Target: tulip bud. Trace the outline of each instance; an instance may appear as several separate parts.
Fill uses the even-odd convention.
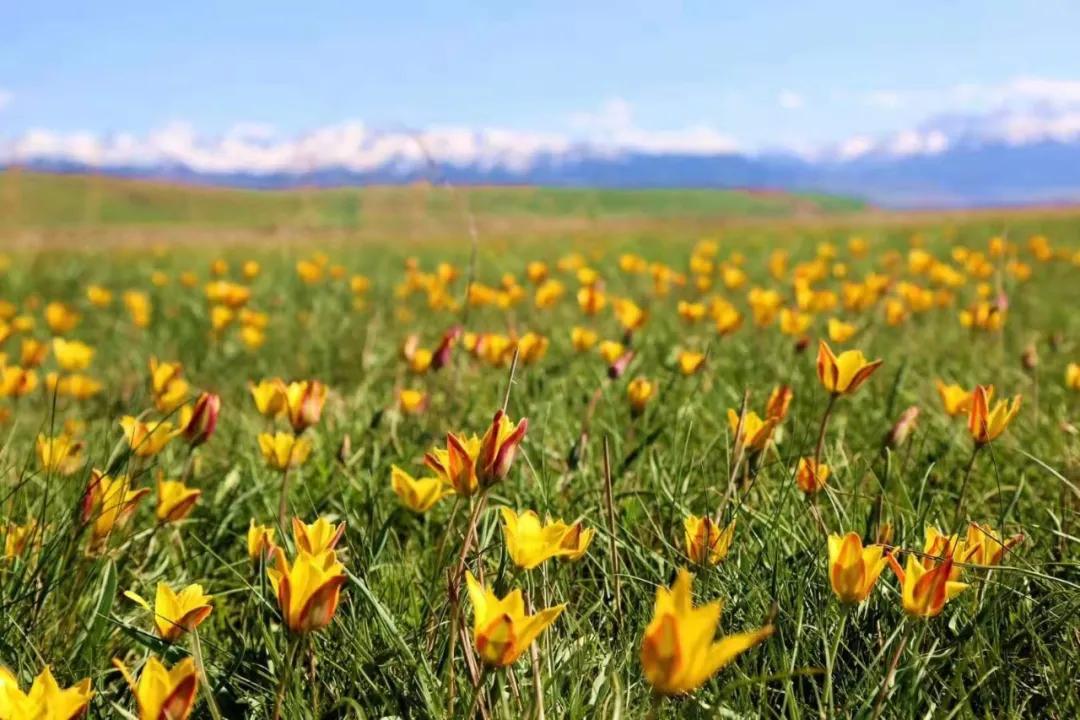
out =
[[[1036,347],[1034,343],[1027,345],[1021,356],[1021,362],[1025,370],[1030,372],[1035,370],[1038,365],[1038,355]]]
[[[523,418],[515,427],[502,410],[498,410],[495,414],[491,425],[482,440],[477,462],[477,476],[481,486],[488,487],[504,479],[508,473],[516,454],[517,450],[527,431],[528,421]]]
[[[191,447],[196,447],[206,442],[213,434],[216,428],[220,407],[220,397],[216,394],[203,392],[198,398],[195,403],[190,416],[183,425],[182,434]]]
[[[810,337],[804,336],[799,338],[796,342],[794,346],[794,351],[798,354],[805,352],[808,348],[811,341]]]
[[[439,345],[434,352],[431,364],[432,369],[438,370],[449,364],[453,347],[462,332],[461,326],[455,325],[445,332]]]
[[[914,429],[920,413],[920,408],[916,406],[911,406],[905,410],[890,430],[883,439],[883,447],[891,449],[898,447],[904,443]]]
[[[635,355],[634,350],[627,350],[610,365],[608,371],[608,377],[613,380],[620,378],[625,372]]]
[[[876,535],[875,542],[877,544],[885,546],[891,546],[893,538],[894,532],[893,526],[891,522],[886,521],[886,522],[879,524]]]

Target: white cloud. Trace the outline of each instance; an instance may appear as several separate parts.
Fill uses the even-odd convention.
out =
[[[777,102],[780,107],[786,110],[797,110],[805,107],[805,98],[800,94],[791,90],[782,90],[777,97]]]
[[[0,110],[2,110],[6,107],[13,101],[14,95],[10,92],[0,88]]]
[[[900,107],[904,104],[904,98],[900,93],[889,90],[880,90],[869,93],[864,100],[869,106],[887,110],[896,109]]]
[[[853,160],[866,154],[873,151],[876,146],[874,139],[869,137],[860,135],[848,139],[840,144],[837,150],[837,155],[840,160]]]

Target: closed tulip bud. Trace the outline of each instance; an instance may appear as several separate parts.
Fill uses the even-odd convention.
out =
[[[611,362],[608,369],[608,375],[609,379],[615,380],[621,377],[625,372],[634,358],[636,353],[631,349],[628,349]]]
[[[796,475],[797,486],[808,495],[816,493],[824,488],[830,473],[829,467],[823,463],[818,463],[814,458],[804,457],[799,460]]]
[[[273,526],[256,524],[251,518],[246,537],[247,552],[250,559],[256,561],[271,553],[276,546],[275,540],[276,530]]]
[[[489,589],[481,585],[471,573],[466,571],[466,583],[473,610],[474,624],[473,633],[475,646],[480,658],[486,666],[503,667],[513,664],[532,644],[539,634],[554,622],[565,608],[565,604],[548,608],[531,615],[525,614],[525,607],[521,591],[517,589],[500,599]]]
[[[45,665],[33,682],[29,691],[25,693],[20,690],[17,678],[6,667],[0,666],[0,717],[16,720],[72,720],[83,717],[93,695],[91,681],[88,677],[70,688],[61,689],[51,671],[50,666]]]
[[[656,384],[649,380],[643,377],[637,377],[630,382],[627,387],[627,394],[631,409],[631,414],[636,417],[642,415],[649,401],[656,395]]]
[[[285,412],[288,406],[287,387],[281,379],[277,378],[269,380],[263,380],[256,384],[250,384],[250,390],[259,413],[268,418],[272,419]]]
[[[641,664],[646,678],[656,692],[665,695],[681,695],[693,691],[741,654],[768,638],[774,632],[771,625],[747,632],[738,633],[714,640],[720,616],[720,602],[714,602],[694,608],[692,597],[692,574],[683,568],[671,588],[657,587],[653,618],[645,630],[640,653]]]
[[[917,420],[920,414],[920,409],[916,406],[911,406],[905,410],[897,421],[883,439],[883,447],[893,449],[905,443],[908,438],[915,428]]]
[[[347,580],[343,567],[332,550],[316,556],[300,550],[294,562],[290,565],[281,547],[274,549],[275,565],[267,570],[271,585],[277,597],[284,621],[290,631],[299,634],[320,630],[331,622],[338,606],[341,588]]]
[[[118,659],[113,659],[113,665],[121,672],[136,699],[139,720],[187,720],[194,708],[198,683],[195,663],[192,657],[186,657],[168,670],[157,658],[151,656],[145,665],[137,682],[126,666]]]
[[[128,476],[111,477],[96,469],[91,472],[91,478],[82,499],[80,512],[82,523],[91,523],[91,541],[95,545],[106,539],[116,528],[122,526],[134,511],[142,497],[151,491],[147,488],[132,490]]]
[[[217,394],[203,392],[198,398],[192,408],[185,406],[181,412],[181,432],[191,447],[196,447],[206,442],[213,434],[216,428],[220,407],[220,398]]]
[[[524,418],[515,426],[502,409],[495,413],[491,424],[481,441],[476,466],[477,477],[481,487],[488,487],[504,479],[508,473],[519,447],[527,431],[528,421]]]
[[[318,381],[291,382],[287,389],[288,414],[291,425],[295,432],[300,433],[319,422],[327,394],[327,387]]]
[[[424,462],[443,482],[452,488],[460,496],[469,497],[480,487],[477,473],[477,458],[480,452],[481,440],[474,435],[467,438],[459,437],[453,433],[447,433],[446,448],[436,448],[425,454]]]
[[[432,355],[431,364],[431,369],[438,370],[448,365],[451,359],[453,347],[463,331],[461,326],[453,326],[445,332],[438,346]]]

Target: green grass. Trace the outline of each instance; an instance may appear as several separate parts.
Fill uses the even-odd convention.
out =
[[[429,186],[283,191],[251,191],[207,188],[75,175],[54,175],[9,171],[0,172],[0,228],[67,228],[83,226],[173,226],[263,228],[291,226],[353,229],[383,222],[387,215],[424,215],[456,222],[465,196],[473,212],[482,217],[503,218],[601,217],[646,218],[747,216],[752,217],[787,217],[796,213],[823,214],[850,212],[864,208],[860,201],[841,197],[719,190],[605,190],[533,188],[465,188],[458,191]]]
[[[89,676],[96,692],[90,717],[113,717],[135,708],[109,658],[183,657],[191,644],[162,645],[146,613],[119,593],[129,589],[151,597],[156,583],[201,583],[214,597],[214,612],[199,630],[214,700],[225,718],[269,718],[290,645],[264,574],[249,564],[243,539],[249,520],[276,522],[279,477],[263,465],[254,439],[264,428],[245,385],[262,377],[319,378],[332,388],[309,461],[293,478],[290,507],[309,521],[320,513],[348,523],[342,554],[350,576],[335,621],[310,639],[318,663],[312,681],[306,646],[284,687],[285,718],[447,717],[451,676],[456,678],[455,717],[464,717],[472,691],[460,642],[451,655],[446,572],[461,545],[466,513],[451,514],[451,499],[419,518],[402,509],[388,486],[391,463],[420,474],[422,454],[452,431],[482,432],[506,393],[507,369],[486,366],[458,349],[449,368],[412,377],[399,354],[410,332],[431,349],[454,323],[479,332],[542,332],[552,343],[541,362],[520,366],[509,396],[509,414],[529,417],[529,434],[507,480],[492,489],[469,565],[501,591],[521,585],[537,607],[566,601],[567,611],[538,641],[547,718],[646,717],[652,700],[637,656],[658,585],[669,584],[685,560],[681,524],[687,513],[714,513],[736,479],[723,515],[738,521],[730,556],[718,568],[697,569],[696,601],[722,600],[724,634],[774,623],[774,637],[738,658],[695,693],[660,705],[660,717],[953,717],[962,718],[1077,717],[1080,705],[1075,669],[1080,607],[1076,488],[1080,455],[1074,428],[1080,396],[1062,383],[1066,363],[1080,360],[1077,267],[1065,260],[1038,263],[1027,283],[999,274],[1011,306],[1003,333],[974,335],[959,327],[957,310],[975,298],[974,281],[957,290],[957,306],[916,315],[897,328],[884,324],[881,307],[849,317],[863,328],[852,345],[885,365],[857,394],[839,401],[824,447],[833,475],[818,505],[830,531],[863,530],[879,489],[899,548],[920,550],[925,525],[952,526],[970,446],[962,420],[945,417],[933,385],[937,377],[963,384],[994,383],[999,396],[1024,395],[1024,409],[1006,433],[978,458],[963,514],[1027,537],[994,571],[965,570],[970,587],[932,620],[905,618],[894,578],[887,568],[869,600],[844,617],[827,580],[825,541],[792,477],[797,458],[811,454],[826,396],[815,375],[813,346],[802,352],[774,326],[718,338],[709,323],[688,327],[675,315],[676,300],[697,297],[691,285],[656,299],[648,279],[620,274],[616,258],[627,249],[685,271],[695,235],[655,228],[577,247],[568,239],[529,246],[480,238],[475,279],[494,286],[507,271],[524,280],[525,263],[579,249],[606,280],[608,292],[636,298],[650,309],[650,320],[632,339],[638,354],[625,377],[611,382],[599,357],[570,349],[569,327],[590,324],[606,339],[622,335],[609,310],[590,320],[578,312],[574,275],[559,272],[568,294],[553,310],[537,310],[529,299],[512,309],[431,310],[422,296],[395,297],[407,249],[392,245],[343,245],[329,249],[330,260],[373,281],[365,309],[355,309],[346,281],[304,285],[294,264],[318,248],[13,253],[0,295],[38,318],[34,336],[46,338],[40,301],[67,300],[84,314],[73,336],[98,349],[89,372],[106,383],[102,396],[83,403],[36,394],[13,403],[0,454],[4,520],[40,519],[45,528],[40,549],[0,566],[0,660],[27,682],[47,661],[64,685]],[[175,528],[154,525],[153,492],[103,554],[86,555],[86,533],[75,513],[91,467],[137,471],[136,484],[152,488],[157,471],[176,478],[187,458],[179,441],[142,467],[128,458],[116,420],[151,408],[146,365],[149,356],[180,361],[193,387],[222,394],[221,424],[201,450],[192,483],[205,493],[190,518]],[[768,251],[782,245],[796,261],[811,259],[819,241],[835,242],[852,278],[874,270],[910,280],[902,257],[916,228],[933,254],[945,260],[956,243],[982,249],[991,235],[1005,231],[1022,246],[1037,231],[1073,254],[1080,248],[1076,218],[1025,218],[913,221],[905,227],[754,226],[722,233],[720,260],[741,252],[751,283],[792,292],[767,274]],[[263,350],[247,351],[233,330],[214,340],[203,290],[179,288],[175,278],[188,269],[207,281],[209,263],[223,255],[235,274],[246,258],[262,262],[250,305],[271,316]],[[502,505],[582,522],[599,532],[585,558],[573,565],[552,561],[528,573],[515,572],[506,556],[497,511]],[[745,392],[759,413],[771,388],[791,384],[796,396],[782,436],[747,483],[734,467],[726,409],[738,408]],[[33,456],[33,438],[75,418],[86,421],[87,467],[68,477],[42,472]],[[527,657],[508,671],[487,674],[483,705],[494,718],[530,718],[536,709],[533,671]],[[574,213],[592,201],[611,212],[632,212],[625,195],[506,192],[513,202],[480,193],[493,212]],[[221,193],[240,204],[201,215],[244,223],[286,201],[275,195]],[[711,194],[642,193],[637,199],[650,213],[674,212],[675,197],[704,213],[725,204]],[[422,269],[447,259],[463,270],[451,294],[463,295],[470,248],[461,244],[417,251]],[[659,381],[659,395],[640,419],[629,414],[625,384],[639,374]],[[135,329],[119,302],[120,291],[146,289],[155,304],[150,328]],[[884,454],[880,438],[910,404],[923,411],[908,443]],[[425,414],[402,417],[393,407],[397,387],[423,388],[432,398]],[[705,372],[684,378],[671,363],[679,346],[708,350]],[[608,528],[601,456],[605,437],[611,445],[616,536]],[[567,463],[596,389],[601,390],[579,465]],[[116,290],[113,308],[96,311],[83,296],[90,282]],[[872,243],[868,259],[847,258],[848,232],[858,231]],[[79,197],[56,194],[49,207],[76,223]],[[155,195],[144,202],[188,221],[184,204],[164,205]],[[1024,370],[1019,355],[1031,343],[1040,355],[1035,371]],[[746,312],[746,291],[714,289]],[[824,669],[832,664],[833,701],[826,700]],[[194,717],[211,717],[204,687]],[[170,286],[150,286],[152,270],[166,272]],[[352,445],[345,464],[335,459],[345,436]],[[808,334],[823,335],[826,313],[816,317]],[[17,335],[3,346],[11,361],[19,352]],[[899,265],[886,266],[889,251],[901,252]]]

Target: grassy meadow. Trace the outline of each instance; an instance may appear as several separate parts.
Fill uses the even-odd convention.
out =
[[[404,188],[261,194],[7,172],[0,176],[0,352],[4,353],[0,409],[0,605],[0,718],[277,718],[849,718],[1077,718],[1080,709],[1076,662],[1080,648],[1080,367],[1080,213],[1067,210],[892,216],[844,199],[728,192]],[[27,692],[46,665],[67,693]],[[835,377],[821,340],[839,357]],[[511,420],[489,432],[500,407]],[[135,694],[113,659],[131,670]]]

